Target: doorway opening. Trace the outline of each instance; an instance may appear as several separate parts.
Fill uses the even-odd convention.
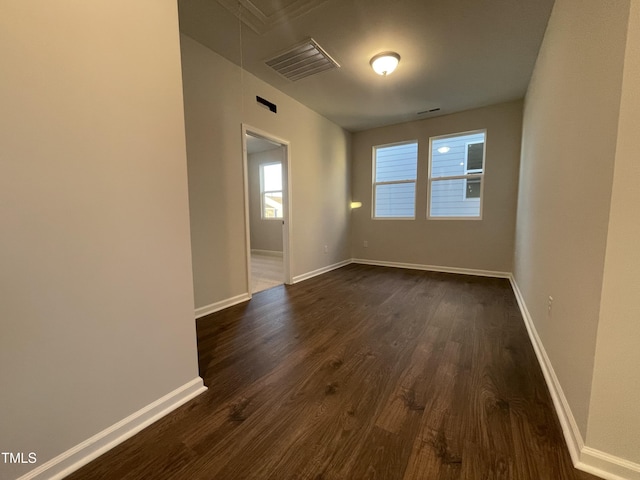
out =
[[[288,142],[249,126],[243,125],[242,133],[245,180],[245,221],[246,227],[248,291],[250,295],[279,285],[291,283],[290,267],[289,228],[290,220],[289,189],[289,151]]]

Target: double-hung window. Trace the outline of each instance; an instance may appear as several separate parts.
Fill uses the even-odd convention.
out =
[[[415,218],[415,209],[418,143],[414,141],[388,145],[377,146],[373,148],[373,218],[380,219],[397,218],[411,219]]]
[[[283,203],[282,180],[282,163],[268,163],[260,165],[261,199],[261,210],[263,219],[279,219],[283,218]]]
[[[483,184],[485,163],[485,150],[486,130],[480,130],[471,132],[435,137],[430,138],[429,185],[429,201],[428,218],[480,219],[482,215]]]

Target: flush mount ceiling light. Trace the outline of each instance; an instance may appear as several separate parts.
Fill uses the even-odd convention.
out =
[[[400,59],[400,55],[394,52],[385,52],[376,55],[370,60],[370,64],[373,69],[376,73],[380,75],[385,76],[393,72],[396,68],[398,64]]]
[[[438,147],[437,151],[442,154],[446,153],[450,151],[450,147],[444,146],[439,148]]]

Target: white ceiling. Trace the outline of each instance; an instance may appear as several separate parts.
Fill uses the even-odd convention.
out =
[[[246,70],[350,131],[355,131],[473,108],[521,98],[525,93],[554,0],[398,0],[394,2],[379,0],[240,0],[246,24],[242,24],[231,11],[239,4],[238,0],[179,0],[180,30],[235,63],[242,63]],[[314,38],[342,67],[292,82],[282,77],[264,64],[265,60],[310,37]],[[389,49],[402,56],[398,70],[388,77],[380,77],[371,70],[368,60],[376,54]],[[438,107],[440,112],[422,115],[416,113]]]
[[[259,153],[276,149],[282,146],[265,139],[247,134],[246,137],[246,142],[247,154]]]

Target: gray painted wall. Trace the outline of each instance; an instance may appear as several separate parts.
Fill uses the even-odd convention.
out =
[[[638,153],[640,149],[640,137],[637,133],[640,122],[640,88],[637,81],[640,76],[640,0],[631,2],[625,57],[611,204],[603,280],[603,286],[587,437],[587,444],[597,449],[640,464],[640,347],[640,296],[640,258],[638,247],[640,243],[640,215],[638,209],[640,205],[640,168],[638,164]]]
[[[3,223],[0,238],[0,417],[0,443],[3,452],[35,452],[37,464],[0,464],[0,478],[12,480],[71,448],[198,377],[193,304],[186,163],[177,10],[174,0],[111,1],[107,2],[3,2],[0,20],[0,56],[3,60],[3,72],[0,76],[0,164],[0,217]]]
[[[582,438],[587,437],[603,279],[617,138],[629,3],[625,0],[606,2],[595,0],[557,0],[555,5],[540,52],[525,102],[515,255],[514,275],[551,363],[561,385]],[[554,298],[552,312],[548,313],[547,300],[550,295]]]
[[[281,147],[277,149],[248,155],[249,204],[250,208],[250,241],[252,250],[260,250],[274,252],[283,252],[283,221],[280,219],[263,219],[261,212],[260,164],[264,164],[282,162],[285,148]]]
[[[454,114],[355,133],[353,137],[353,164],[352,199],[363,203],[363,207],[352,211],[352,253],[354,258],[383,261],[507,272],[511,271],[514,236],[521,130],[522,102],[517,101]],[[474,130],[487,129],[485,172],[484,208],[482,220],[426,220],[429,137]],[[412,220],[386,219],[372,219],[372,150],[374,146],[412,140],[418,140],[418,165],[416,218]],[[364,247],[364,241],[368,241],[368,247]]]
[[[238,67],[189,37],[181,35],[184,92],[195,299],[196,307],[203,307],[247,293],[247,252],[244,212],[243,173],[241,123],[245,123],[290,143],[291,237],[292,248],[290,253],[293,277],[349,259],[349,185],[350,177],[349,160],[351,135],[340,127],[248,73],[242,74]],[[278,105],[278,113],[274,114],[256,103],[256,94]]]

